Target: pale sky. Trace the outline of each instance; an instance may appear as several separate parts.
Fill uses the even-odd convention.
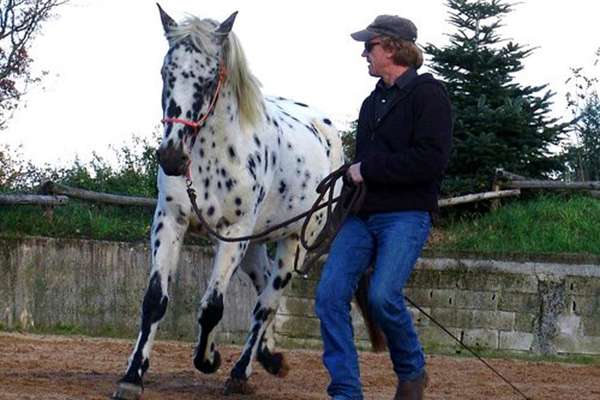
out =
[[[85,162],[94,150],[102,155],[110,154],[109,145],[126,143],[133,135],[150,136],[162,117],[160,99],[162,83],[159,72],[167,46],[154,0],[71,0],[70,4],[58,8],[58,17],[46,23],[31,52],[35,60],[34,70],[48,70],[49,74],[38,88],[30,90],[5,131],[0,131],[0,143],[23,146],[22,154],[36,163],[69,164],[77,154]],[[234,11],[239,11],[233,30],[241,40],[252,70],[262,83],[264,93],[296,99],[327,112],[341,129],[356,118],[361,102],[371,91],[376,81],[368,76],[366,61],[361,58],[362,44],[351,40],[349,33],[365,28],[378,14],[396,14],[411,19],[419,29],[418,43],[444,45],[451,28],[448,22],[448,10],[443,0],[393,1],[257,0],[251,1],[221,0],[215,1],[163,0],[160,5],[177,21],[188,13],[222,21]],[[535,85],[547,82],[556,93],[554,112],[559,116],[567,116],[564,99],[566,90],[564,82],[569,77],[569,66],[589,66],[600,43],[600,3],[594,0],[522,0],[505,20],[501,36],[538,49],[525,62],[525,71],[517,76],[519,83]]]

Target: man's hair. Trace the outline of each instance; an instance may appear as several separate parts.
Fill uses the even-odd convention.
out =
[[[423,53],[415,43],[401,39],[384,36],[381,40],[383,49],[390,50],[393,52],[393,62],[397,65],[401,65],[411,67],[417,69],[423,65]]]

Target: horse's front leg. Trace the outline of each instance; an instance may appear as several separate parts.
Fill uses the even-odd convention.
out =
[[[240,264],[248,245],[248,242],[227,243],[219,242],[213,266],[212,274],[207,288],[201,301],[198,320],[199,326],[198,342],[194,356],[194,366],[203,373],[213,373],[217,371],[221,362],[220,354],[215,348],[214,338],[215,334],[215,328],[222,318],[224,305],[224,296],[231,278],[233,274]],[[241,236],[247,233],[238,230],[232,231],[226,236]]]
[[[141,323],[137,341],[129,360],[127,371],[118,383],[118,387],[113,398],[118,399],[136,399],[142,394],[142,377],[149,367],[150,353],[159,324],[166,312],[168,301],[168,284],[172,275],[176,269],[183,237],[188,226],[187,218],[182,218],[179,212],[159,205],[156,210],[153,222],[151,237],[152,265],[149,281],[142,304]]]
[[[288,369],[282,354],[272,352],[274,345],[271,328],[276,311],[279,305],[279,301],[283,290],[291,280],[296,250],[299,245],[299,239],[295,236],[282,240],[278,243],[275,261],[272,265],[272,269],[268,277],[266,285],[260,294],[253,312],[250,332],[241,355],[231,372],[230,377],[226,384],[225,394],[238,393],[246,393],[250,390],[247,381],[252,371],[251,361],[256,354],[259,345],[264,346],[261,350],[259,360],[269,372],[279,376],[284,376]],[[300,245],[299,264],[303,262],[305,251]]]

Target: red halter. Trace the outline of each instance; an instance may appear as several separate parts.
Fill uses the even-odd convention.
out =
[[[196,136],[205,123],[211,113],[214,109],[224,82],[227,76],[227,71],[222,62],[221,61],[219,69],[219,76],[216,89],[206,114],[201,117],[198,121],[194,121],[185,119],[169,117],[164,118],[160,121],[164,124],[168,123],[173,124],[178,123],[193,128],[192,136]],[[186,179],[188,186],[191,186],[191,162],[188,162],[186,174]]]
[[[226,68],[224,67],[222,61],[219,70],[219,77],[216,89],[206,114],[201,117],[198,121],[194,121],[185,119],[168,117],[162,119],[161,121],[163,124],[168,123],[174,124],[175,123],[179,123],[189,127],[193,128],[193,135],[196,135],[202,127],[215,107],[217,101],[224,82],[226,78],[227,74]]]

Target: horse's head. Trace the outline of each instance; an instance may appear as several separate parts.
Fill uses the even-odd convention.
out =
[[[202,20],[192,17],[178,24],[159,7],[160,16],[169,45],[169,49],[165,56],[161,72],[163,81],[162,101],[164,130],[163,140],[157,152],[157,156],[161,167],[167,175],[179,176],[186,173],[191,158],[190,149],[203,122],[213,110],[224,76],[223,54],[227,38],[231,30],[237,13],[233,14],[220,24],[211,20]]]

